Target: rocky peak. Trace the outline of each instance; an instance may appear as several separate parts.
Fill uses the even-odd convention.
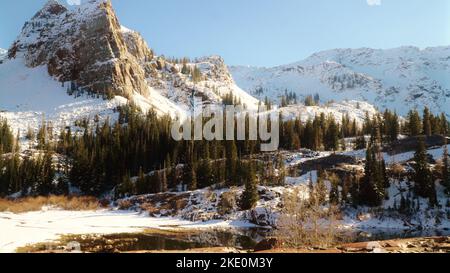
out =
[[[7,54],[7,50],[0,48],[0,56],[2,57]]]
[[[154,57],[153,51],[149,48],[146,42],[141,35],[137,32],[129,29],[121,25],[121,31],[126,45],[129,52],[142,64],[144,64],[152,61]]]
[[[82,5],[68,9],[54,0],[50,0],[32,19],[25,23],[21,33],[8,51],[8,58],[22,58],[28,67],[46,66],[49,74],[61,82],[72,82],[71,86],[75,85],[78,89],[108,95],[106,96],[119,95],[135,101],[141,106],[145,104],[158,109],[164,114],[175,109],[191,107],[190,101],[193,93],[211,103],[221,103],[224,97],[231,94],[250,107],[258,106],[258,101],[236,86],[222,58],[215,56],[193,60],[186,58],[179,60],[155,55],[140,34],[121,25],[115,13],[110,0],[87,0]]]
[[[33,19],[42,18],[48,18],[52,16],[57,16],[67,11],[66,7],[55,0],[49,0],[40,11],[36,13]]]
[[[121,95],[129,98],[134,92],[148,97],[148,89],[143,68],[139,64],[142,57],[150,51],[145,43],[134,44],[134,49],[128,46],[117,17],[109,0],[91,0],[70,11],[55,0],[50,0],[31,20],[26,23],[20,35],[9,50],[9,58],[23,57],[27,65],[31,67],[46,65],[49,73],[60,81],[65,82],[70,81],[76,83],[80,88],[94,92],[111,95]]]

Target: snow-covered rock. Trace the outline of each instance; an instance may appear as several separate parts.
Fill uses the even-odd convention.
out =
[[[4,59],[5,57],[6,59],[7,51],[7,50],[0,48],[0,61]]]
[[[31,19],[25,23],[21,33],[8,51],[9,59],[22,59],[29,68],[46,66],[48,73],[60,82],[73,82],[76,88],[109,96],[117,95],[137,101],[139,105],[145,104],[145,109],[154,108],[161,114],[174,114],[182,108],[174,106],[189,107],[192,93],[212,103],[221,103],[224,96],[231,94],[250,107],[256,107],[259,101],[237,87],[221,57],[204,58],[185,64],[191,69],[198,67],[203,75],[194,82],[192,76],[182,72],[182,64],[155,55],[140,34],[121,25],[115,13],[110,0],[89,0],[77,7],[69,9],[55,0],[51,0]]]
[[[287,91],[296,93],[300,97],[318,93],[323,103],[329,100],[341,101],[346,99],[351,100],[364,100],[382,109],[386,108],[395,109],[399,114],[404,115],[413,107],[422,108],[427,105],[435,112],[447,112],[450,107],[450,56],[450,47],[440,47],[421,49],[414,47],[401,47],[396,49],[382,50],[365,48],[357,49],[339,49],[321,52],[313,55],[305,60],[296,63],[270,68],[263,68],[239,66],[230,68],[231,73],[240,87],[260,98],[267,96],[273,99],[277,99]]]
[[[25,23],[21,33],[9,50],[9,58],[23,58],[29,68],[46,65],[50,75],[63,82],[72,81],[82,88],[91,91],[104,94],[119,95],[129,98],[135,92],[148,96],[148,90],[145,80],[145,74],[136,57],[129,52],[122,35],[121,28],[110,1],[104,0],[90,0],[75,9],[69,10],[63,5],[54,0],[50,0],[44,6],[32,19]]]

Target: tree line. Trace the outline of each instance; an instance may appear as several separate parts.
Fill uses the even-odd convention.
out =
[[[105,121],[94,126],[88,121],[81,121],[76,123],[83,128],[82,133],[72,132],[70,127],[62,129],[57,140],[51,138],[51,130],[43,123],[36,137],[38,153],[31,156],[23,156],[20,151],[18,138],[13,135],[6,121],[0,121],[0,197],[19,192],[30,195],[67,194],[71,186],[80,189],[83,194],[99,196],[108,191],[113,191],[117,197],[135,194],[157,193],[175,189],[194,190],[214,185],[245,187],[244,199],[241,203],[243,207],[251,207],[257,202],[257,184],[283,185],[286,173],[283,157],[268,155],[262,161],[258,149],[261,140],[251,141],[173,141],[170,132],[172,121],[169,117],[158,117],[153,111],[144,115],[135,107],[131,105],[119,108],[119,119],[115,122]],[[283,149],[292,150],[307,148],[314,150],[334,150],[345,149],[344,138],[355,137],[354,147],[367,148],[365,174],[363,180],[350,176],[332,185],[333,199],[360,205],[378,206],[387,196],[386,190],[389,186],[385,163],[381,153],[382,144],[397,140],[400,133],[411,135],[434,134],[448,135],[448,124],[445,115],[433,116],[426,108],[421,118],[416,111],[411,111],[406,120],[401,121],[397,114],[388,110],[372,117],[367,114],[362,126],[345,114],[339,123],[334,116],[322,114],[303,122],[298,118],[280,122],[280,144]],[[416,194],[435,200],[435,193],[425,151],[420,147],[416,154]],[[444,162],[442,182],[450,187],[448,157]],[[339,185],[343,189],[341,194],[336,190]],[[369,134],[370,141],[365,140]]]

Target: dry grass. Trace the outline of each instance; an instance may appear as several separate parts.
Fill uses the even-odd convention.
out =
[[[101,207],[99,200],[94,197],[78,197],[56,196],[50,196],[48,197],[30,197],[12,200],[6,199],[0,199],[0,212],[24,213],[34,211],[40,211],[44,207],[50,207],[67,210],[81,211],[86,210],[93,210],[97,209]]]

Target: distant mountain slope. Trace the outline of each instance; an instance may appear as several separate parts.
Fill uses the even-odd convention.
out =
[[[380,108],[396,109],[400,114],[405,115],[409,109],[416,107],[420,109],[428,105],[433,111],[450,113],[450,47],[441,47],[422,49],[414,47],[403,47],[389,50],[379,50],[366,48],[356,49],[339,49],[321,52],[297,63],[270,68],[262,68],[238,66],[229,68],[238,86],[260,98],[267,96],[273,99],[277,99],[287,91],[302,96],[318,93],[323,101],[350,99],[365,100]]]

